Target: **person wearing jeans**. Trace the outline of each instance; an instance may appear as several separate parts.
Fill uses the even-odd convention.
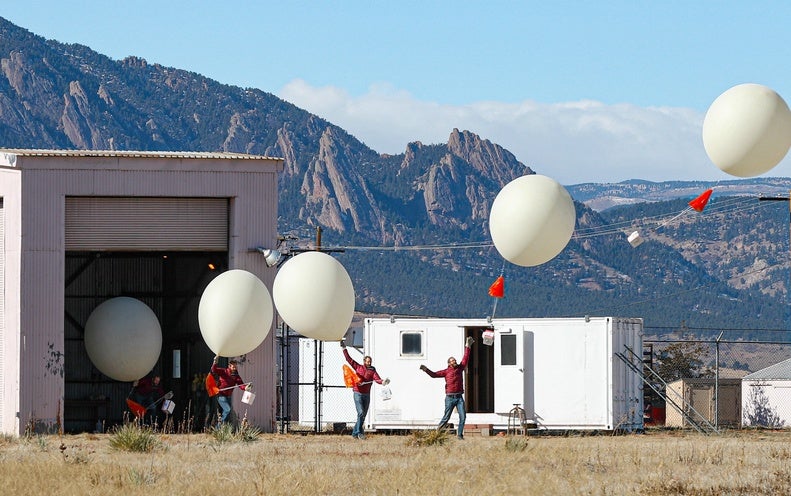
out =
[[[357,376],[359,380],[355,381],[353,388],[354,394],[354,401],[357,414],[356,422],[352,432],[352,437],[360,440],[365,439],[364,428],[364,423],[370,404],[370,392],[373,381],[384,386],[390,383],[389,379],[382,380],[376,370],[372,365],[372,358],[368,356],[363,357],[363,364],[358,363],[351,357],[346,349],[345,343],[341,341],[341,347],[346,360]]]
[[[217,401],[221,411],[220,422],[225,423],[233,418],[231,415],[233,411],[232,402],[232,394],[236,386],[245,391],[247,387],[237,372],[237,360],[229,360],[227,368],[219,367],[217,364],[219,356],[215,356],[212,364],[211,371],[218,379],[218,387],[220,390],[217,396]]]
[[[464,371],[468,362],[471,347],[474,341],[471,336],[466,338],[464,356],[459,364],[454,357],[449,357],[447,362],[448,368],[435,372],[430,370],[423,364],[419,368],[433,378],[444,377],[445,381],[445,409],[444,414],[437,428],[442,429],[447,425],[454,408],[456,409],[459,417],[459,422],[457,428],[457,436],[460,440],[464,439],[463,435],[466,418],[466,412],[463,394],[464,393],[463,376]]]

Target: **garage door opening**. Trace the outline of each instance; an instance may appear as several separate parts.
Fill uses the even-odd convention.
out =
[[[66,432],[102,431],[121,423],[128,412],[126,400],[131,391],[132,383],[119,382],[102,374],[89,359],[84,344],[84,328],[90,314],[98,305],[110,298],[121,296],[136,298],[150,307],[159,319],[163,337],[162,351],[153,372],[161,376],[165,391],[173,391],[176,408],[171,417],[178,422],[190,421],[190,429],[201,430],[211,413],[202,383],[195,389],[195,380],[208,371],[214,354],[204,343],[198,324],[198,308],[203,289],[218,275],[228,268],[228,252],[126,252],[68,251],[65,258],[65,330],[64,373],[65,388],[63,426]]]

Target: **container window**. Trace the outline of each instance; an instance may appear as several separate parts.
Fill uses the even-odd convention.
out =
[[[423,355],[422,346],[422,332],[405,331],[401,333],[401,356],[406,356],[415,357]]]
[[[501,365],[517,365],[516,340],[516,334],[502,334],[500,339],[501,349]]]

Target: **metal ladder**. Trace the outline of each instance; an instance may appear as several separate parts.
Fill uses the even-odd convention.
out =
[[[676,399],[669,397],[664,391],[670,391],[668,385],[650,366],[646,367],[642,367],[643,359],[636,354],[628,346],[624,345],[625,352],[621,353],[616,352],[615,355],[620,359],[634,372],[640,377],[642,381],[652,389],[656,394],[681,413],[681,414],[700,434],[719,434],[718,429],[713,425],[702,415],[693,408],[691,404],[684,399],[683,396],[674,391]],[[663,391],[655,386],[652,380],[661,383],[665,390]],[[646,369],[649,373],[646,377]]]

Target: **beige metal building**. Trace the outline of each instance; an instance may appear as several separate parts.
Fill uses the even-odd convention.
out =
[[[738,427],[741,422],[741,378],[720,378],[718,385],[713,378],[683,378],[668,384],[667,397],[686,409],[686,413],[698,422],[704,420],[718,426]],[[666,407],[666,414],[665,425],[676,427],[690,427],[689,419],[669,403]],[[719,399],[714,403],[718,395]]]
[[[0,433],[20,435],[27,429],[74,432],[95,430],[122,421],[131,384],[116,381],[97,371],[86,354],[83,338],[84,326],[93,309],[108,298],[127,295],[143,301],[156,313],[162,328],[162,351],[154,371],[162,376],[166,390],[172,390],[177,407],[172,419],[190,418],[199,423],[207,402],[193,386],[194,375],[208,372],[213,355],[203,341],[197,322],[197,309],[203,289],[220,272],[237,267],[255,273],[271,289],[275,273],[254,247],[277,245],[277,185],[283,159],[239,154],[211,153],[23,150],[0,149]],[[276,382],[273,336],[271,331],[263,344],[244,357],[239,367],[243,380],[255,380],[257,400],[251,405],[241,404],[236,394],[236,410],[265,431],[272,431],[275,420]]]

